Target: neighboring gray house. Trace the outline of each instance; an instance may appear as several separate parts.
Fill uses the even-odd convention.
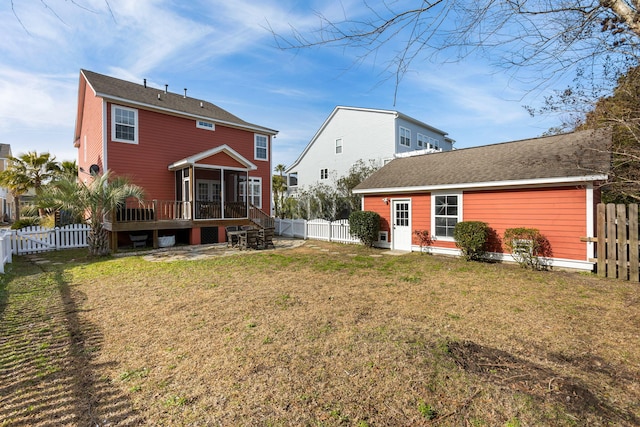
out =
[[[455,141],[447,137],[445,132],[397,111],[341,106],[337,106],[321,126],[295,162],[286,169],[289,179],[289,194],[293,194],[299,189],[320,183],[333,185],[337,179],[348,174],[349,170],[354,163],[362,159],[367,165],[370,160],[374,161],[378,166],[382,166],[394,158],[410,152],[426,153],[451,150]]]
[[[13,198],[5,187],[0,187],[0,222],[4,222],[5,218],[10,218],[12,213],[13,202]],[[0,172],[5,170],[8,165],[8,159],[12,156],[11,147],[9,144],[0,144]]]

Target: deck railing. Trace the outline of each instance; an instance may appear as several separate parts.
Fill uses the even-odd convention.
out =
[[[260,209],[255,206],[251,204],[249,208],[249,218],[252,222],[256,224],[262,228],[275,228],[275,222],[274,218],[268,215]]]
[[[129,201],[122,207],[109,213],[105,219],[108,222],[145,222],[169,220],[214,219],[235,219],[248,218],[247,211],[247,206],[245,202],[227,202],[221,205],[219,202],[213,202],[197,201],[193,202],[173,201],[154,200],[146,202],[141,202]],[[270,217],[252,206],[251,209],[251,218],[259,218],[264,221]],[[224,206],[224,218],[222,215],[222,209]],[[253,211],[261,212],[259,214]]]

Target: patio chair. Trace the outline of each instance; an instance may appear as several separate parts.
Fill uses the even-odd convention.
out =
[[[233,247],[238,245],[239,243],[238,235],[234,234],[230,234],[230,232],[233,232],[238,230],[238,226],[227,226],[229,227],[225,227],[227,244],[228,247]]]
[[[275,228],[265,228],[259,230],[258,235],[258,247],[266,249],[267,248],[274,248],[273,238],[275,233]]]
[[[240,249],[256,249],[258,245],[258,230],[252,228],[245,230],[244,234],[240,235],[239,244]]]

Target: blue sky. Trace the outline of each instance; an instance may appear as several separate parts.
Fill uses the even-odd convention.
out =
[[[63,1],[14,0],[15,15],[8,0],[0,3],[0,110],[0,143],[10,143],[14,156],[29,151],[50,152],[60,160],[75,160],[77,155],[73,142],[79,72],[81,68],[140,83],[146,78],[150,85],[178,93],[188,88],[188,96],[210,101],[247,121],[280,131],[273,145],[273,164],[291,164],[336,105],[397,110],[447,132],[460,148],[534,137],[558,123],[555,117],[530,117],[521,105],[536,105],[545,93],[541,91],[531,92],[511,76],[492,67],[488,60],[473,58],[453,63],[415,62],[401,83],[394,106],[395,81],[389,77],[383,52],[358,62],[358,53],[338,47],[326,47],[292,51],[278,49],[267,26],[282,34],[288,34],[292,25],[301,32],[317,30],[319,23],[316,12],[337,20],[366,13],[360,0],[345,0],[341,2],[272,0],[254,1],[241,0],[221,1],[109,0],[110,12],[104,0],[89,0]]]

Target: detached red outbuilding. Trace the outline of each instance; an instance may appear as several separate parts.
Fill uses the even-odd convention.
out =
[[[600,187],[608,178],[611,157],[608,150],[611,142],[611,132],[606,129],[585,131],[403,158],[394,159],[355,188],[354,193],[363,195],[363,210],[378,212],[382,218],[379,246],[400,250],[420,250],[420,243],[413,232],[427,229],[434,240],[429,249],[431,253],[460,255],[452,235],[456,223],[463,221],[483,221],[493,229],[498,239],[492,243],[492,258],[512,260],[501,240],[506,229],[518,227],[537,228],[549,241],[552,253],[548,261],[552,266],[591,270],[594,264],[588,260],[595,257],[594,244],[582,242],[580,237],[593,237],[595,230],[595,206],[600,200]]]

